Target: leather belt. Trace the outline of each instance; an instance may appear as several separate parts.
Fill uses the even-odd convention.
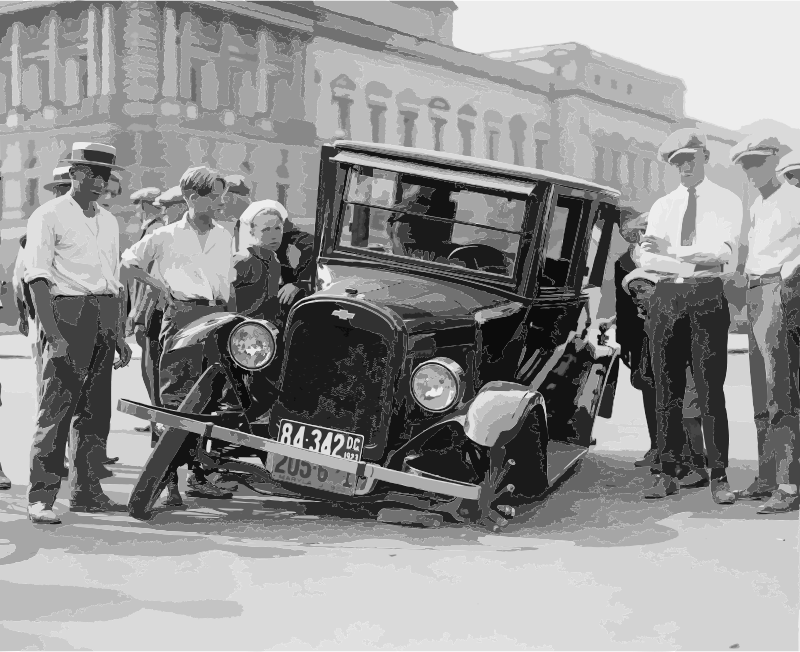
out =
[[[774,283],[781,282],[782,278],[780,272],[777,272],[768,274],[748,276],[748,286],[750,289]]]

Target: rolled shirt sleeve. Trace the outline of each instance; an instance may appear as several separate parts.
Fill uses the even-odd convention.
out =
[[[156,259],[159,249],[159,243],[158,233],[154,232],[146,236],[123,252],[121,259],[121,265],[124,267],[136,267],[146,271],[150,268],[151,263]]]
[[[55,253],[55,232],[52,220],[48,219],[52,215],[41,207],[32,213],[28,221],[27,230],[27,240],[24,257],[24,267],[25,271],[23,279],[27,284],[39,279],[44,279],[50,285],[54,285],[53,265]]]

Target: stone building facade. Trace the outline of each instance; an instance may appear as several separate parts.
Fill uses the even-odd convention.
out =
[[[571,174],[619,188],[632,208],[645,211],[657,197],[676,186],[678,177],[655,157],[659,143],[677,127],[697,124],[683,115],[684,86],[680,81],[570,43],[479,55],[452,47],[453,2],[92,2],[5,2],[0,9],[0,276],[7,281],[27,216],[51,195],[41,188],[74,141],[95,140],[115,145],[122,167],[124,193],[110,205],[119,220],[124,247],[137,236],[141,219],[125,199],[141,186],[172,187],[188,166],[206,164],[249,178],[258,197],[282,200],[300,228],[312,231],[318,178],[318,149],[321,144],[342,137],[463,153]],[[711,178],[743,195],[743,178],[727,164],[727,151],[738,135],[704,124],[713,142]]]

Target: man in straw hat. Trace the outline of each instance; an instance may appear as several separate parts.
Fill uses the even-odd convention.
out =
[[[98,473],[106,456],[105,447],[111,420],[111,373],[113,368],[126,365],[132,354],[124,339],[124,289],[119,280],[119,228],[116,218],[96,202],[105,192],[112,170],[117,169],[115,148],[104,143],[73,143],[70,164],[71,191],[37,208],[28,220],[25,281],[29,286],[41,333],[42,366],[39,387],[39,407],[31,456],[28,516],[35,523],[60,523],[52,508],[61,484],[65,448],[69,438],[71,451],[70,511],[101,512],[125,510],[104,494]],[[114,363],[115,349],[120,355],[119,363]]]
[[[686,439],[683,427],[683,400],[687,386],[686,367],[691,365],[698,397],[709,467],[712,499],[719,504],[732,504],[736,499],[727,480],[729,428],[723,387],[727,371],[727,339],[731,319],[722,278],[723,269],[738,244],[743,208],[736,194],[714,184],[705,177],[705,166],[709,159],[705,135],[694,128],[677,130],[667,138],[658,151],[662,160],[678,169],[681,182],[677,189],[656,201],[650,211],[639,265],[645,270],[663,273],[649,302],[647,325],[656,393],[658,464],[652,467],[655,483],[645,493],[646,498],[656,499],[677,493],[685,470],[681,457]]]
[[[202,352],[191,349],[170,356],[171,343],[181,329],[196,320],[235,307],[235,298],[231,289],[235,274],[233,263],[233,239],[226,229],[216,223],[215,218],[222,211],[226,187],[224,178],[215,170],[204,167],[195,167],[187,170],[181,178],[180,186],[189,210],[180,221],[157,230],[125,251],[121,259],[126,278],[137,278],[157,289],[163,296],[165,305],[160,338],[162,352],[159,364],[159,389],[161,405],[176,410],[203,370]],[[194,469],[188,479],[189,490],[196,495],[214,497],[232,496],[230,492],[208,482],[200,469]],[[180,500],[174,474],[170,477],[168,505],[178,505]]]
[[[777,172],[780,158],[788,149],[778,138],[770,134],[754,134],[731,148],[731,161],[740,166],[759,194],[750,209],[749,245],[745,271],[748,278],[747,309],[749,328],[749,362],[759,457],[758,475],[750,486],[736,495],[742,500],[767,500],[756,512],[760,514],[787,512],[798,506],[798,438],[800,434],[800,395],[797,378],[800,355],[793,306],[797,303],[800,255],[800,189],[780,182]]]

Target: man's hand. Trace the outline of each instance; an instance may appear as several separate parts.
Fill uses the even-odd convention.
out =
[[[23,336],[27,337],[29,334],[29,323],[27,317],[20,315],[17,326],[19,331]]]
[[[125,335],[121,330],[117,330],[117,341],[116,345],[117,353],[119,353],[119,367],[127,367],[133,356],[133,352],[128,344],[125,340]]]
[[[666,239],[655,236],[645,236],[642,240],[641,246],[642,250],[649,253],[666,255],[671,244]]]
[[[140,347],[144,347],[145,337],[145,326],[141,324],[135,324],[133,331],[133,335],[137,343]]]
[[[280,303],[284,305],[289,305],[296,295],[300,290],[298,287],[291,283],[287,284],[280,288],[277,295]]]
[[[67,350],[68,346],[66,341],[62,336],[58,335],[59,336],[47,336],[46,339],[50,349],[50,357],[57,358],[66,357],[68,352]]]

